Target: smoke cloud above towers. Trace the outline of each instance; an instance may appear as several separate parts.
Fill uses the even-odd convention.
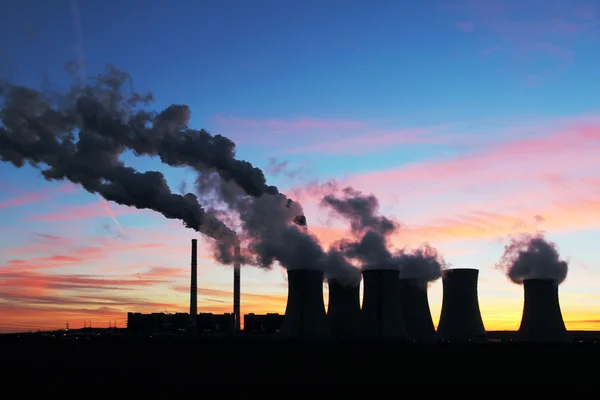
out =
[[[215,211],[227,216],[228,223],[237,233],[238,240],[243,243],[240,262],[264,268],[270,268],[277,262],[287,270],[302,269],[316,269],[324,271],[326,277],[334,277],[344,284],[351,284],[360,280],[360,272],[335,248],[325,250],[317,237],[311,234],[301,205],[280,193],[272,194],[266,193],[260,196],[250,196],[235,182],[222,180],[217,173],[200,173],[196,183],[198,195],[202,202],[210,205]],[[231,264],[233,260],[233,248],[235,244],[232,240],[222,240],[215,243],[215,259],[224,264]]]
[[[323,197],[321,204],[330,208],[339,216],[349,222],[355,240],[342,240],[337,243],[338,248],[348,258],[358,260],[364,270],[373,269],[398,269],[400,277],[417,279],[426,282],[433,281],[441,277],[442,268],[446,267],[446,263],[439,253],[432,247],[426,244],[413,251],[402,250],[394,252],[390,249],[390,236],[399,230],[400,224],[394,220],[378,214],[380,205],[377,197],[372,194],[367,195],[350,187],[346,187],[339,198],[331,193]]]
[[[522,234],[512,238],[509,244],[505,246],[504,253],[500,261],[496,267],[504,271],[509,279],[516,284],[522,284],[525,279],[548,279],[553,280],[558,284],[562,283],[566,278],[568,273],[568,263],[561,259],[555,244],[547,240],[542,233],[534,234]]]

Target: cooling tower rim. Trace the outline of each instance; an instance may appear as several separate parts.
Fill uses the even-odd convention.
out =
[[[392,272],[400,274],[399,273],[399,269],[389,268],[369,268],[367,269],[361,269],[361,274],[363,275],[366,273],[385,272]]]
[[[461,267],[459,268],[446,268],[442,271],[444,272],[453,271],[480,271],[480,269],[476,268],[465,268]]]
[[[349,283],[344,283],[342,279],[334,278],[330,277],[325,279],[325,280],[329,286],[331,283],[339,285],[345,288],[354,288],[360,286],[361,280],[362,279],[358,279],[357,281]]]

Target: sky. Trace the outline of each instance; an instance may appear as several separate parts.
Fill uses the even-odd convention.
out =
[[[600,331],[600,256],[596,250],[600,229],[600,102],[594,82],[600,81],[600,4],[594,1],[566,0],[424,0],[419,2],[334,0],[293,2],[286,0],[227,1],[91,0],[12,0],[0,17],[0,77],[31,87],[67,88],[66,62],[74,60],[85,66],[83,72],[90,77],[111,64],[131,74],[135,90],[153,92],[155,110],[174,104],[188,104],[192,111],[190,126],[227,136],[237,143],[237,156],[263,169],[269,181],[304,205],[310,229],[326,245],[348,234],[348,227],[319,206],[314,189],[331,181],[379,196],[382,213],[400,220],[403,227],[393,240],[395,248],[414,247],[426,242],[437,248],[454,267],[479,268],[479,303],[487,330],[519,329],[524,292],[495,267],[511,234],[543,230],[569,264],[568,278],[560,287],[561,306],[567,329]],[[212,261],[208,239],[159,214],[109,203],[68,182],[46,182],[35,168],[0,164],[0,332],[84,326],[126,326],[126,312],[187,312],[189,304],[190,239],[199,238],[198,311],[215,313],[232,312],[232,269]],[[242,268],[242,313],[285,312],[287,285],[283,269]],[[194,172],[162,166],[157,160],[127,154],[123,159],[138,170],[162,170],[173,190],[193,190]],[[432,317],[437,325],[442,301],[442,282],[436,281],[428,288]]]

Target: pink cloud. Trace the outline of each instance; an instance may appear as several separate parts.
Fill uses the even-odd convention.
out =
[[[399,234],[398,243],[416,244],[429,240],[437,242],[501,237],[513,232],[541,228],[556,231],[595,228],[600,227],[600,193],[597,189],[600,179],[600,171],[597,166],[597,155],[600,150],[600,122],[592,118],[550,120],[540,124],[538,130],[548,130],[546,134],[528,138],[515,139],[513,134],[524,128],[508,127],[505,133],[499,132],[499,137],[514,137],[500,143],[491,144],[451,159],[429,161],[405,165],[399,168],[358,175],[339,180],[339,186],[350,185],[365,192],[376,193],[384,205],[395,204],[390,212],[406,225]],[[300,198],[312,224],[312,228],[326,244],[348,234],[343,225],[321,226],[326,223],[318,206],[319,194]],[[540,223],[533,218],[537,215],[543,216],[544,221]]]
[[[60,185],[56,187],[52,187],[30,192],[24,192],[20,189],[4,183],[3,182],[0,186],[4,191],[13,193],[15,197],[0,202],[0,209],[42,202],[57,196],[58,195],[73,193],[73,185],[67,184]]]

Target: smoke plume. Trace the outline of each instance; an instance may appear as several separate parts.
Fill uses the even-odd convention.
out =
[[[400,278],[415,279],[424,283],[434,281],[440,278],[444,269],[447,268],[447,264],[441,254],[434,248],[425,244],[415,250],[410,252],[400,251],[395,257],[398,263],[400,271]]]
[[[358,260],[361,264],[363,269],[398,269],[397,265],[388,247],[388,237],[398,229],[398,223],[384,216],[377,215],[379,208],[379,200],[373,195],[365,195],[350,187],[345,187],[340,198],[330,193],[322,198],[321,204],[330,207],[336,214],[349,222],[355,240],[341,240],[336,244],[347,258]]]
[[[359,271],[348,262],[338,250],[334,249],[325,250],[317,237],[308,232],[306,219],[301,205],[280,193],[272,194],[266,193],[258,197],[250,195],[234,182],[221,179],[216,173],[202,173],[197,180],[198,197],[204,202],[222,210],[226,214],[234,214],[236,221],[232,221],[230,226],[234,227],[242,244],[241,263],[269,269],[277,262],[287,270],[304,269],[317,269],[325,272],[325,276],[334,276],[344,283],[351,284],[356,277],[360,280]],[[234,251],[235,241],[223,240],[215,243],[215,259],[224,264],[231,264],[234,260]]]
[[[389,237],[399,229],[399,223],[389,218],[379,215],[379,200],[372,194],[366,195],[350,187],[345,187],[340,198],[330,193],[322,198],[322,204],[332,208],[335,213],[349,222],[355,240],[342,240],[338,242],[339,249],[347,258],[359,260],[363,269],[399,269],[399,277],[417,279],[426,283],[433,281],[441,277],[442,269],[447,266],[443,258],[433,247],[426,244],[411,252],[403,250],[393,252],[390,248]]]
[[[162,173],[154,171],[141,173],[123,163],[119,158],[125,150],[132,150],[136,155],[158,156],[163,163],[175,167],[193,167],[197,172],[216,171],[222,180],[234,182],[250,195],[279,194],[276,187],[267,185],[263,172],[249,163],[235,159],[235,144],[225,137],[186,127],[191,113],[186,105],[173,105],[160,112],[148,111],[140,108],[151,100],[151,95],[142,95],[136,92],[125,93],[127,85],[131,80],[130,76],[110,66],[106,74],[99,74],[90,84],[76,84],[65,94],[56,99],[34,89],[8,84],[1,87],[0,159],[20,168],[27,163],[39,169],[47,180],[67,180],[80,185],[91,193],[97,193],[107,200],[121,204],[159,212],[167,218],[182,220],[185,226],[220,240],[235,235],[223,222],[202,207],[193,193],[182,195],[172,193]]]
[[[509,244],[505,246],[504,253],[497,267],[505,272],[509,279],[514,283],[521,284],[527,279],[549,279],[553,280],[558,284],[562,283],[566,278],[568,271],[568,263],[560,259],[559,254],[554,243],[547,241],[541,233],[535,234],[523,234],[513,238]]]

